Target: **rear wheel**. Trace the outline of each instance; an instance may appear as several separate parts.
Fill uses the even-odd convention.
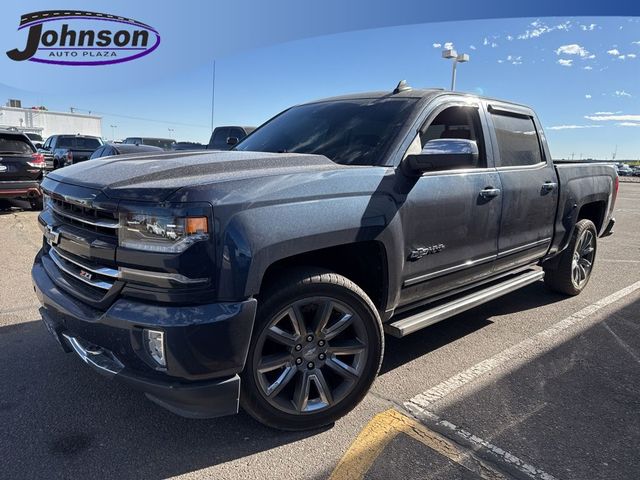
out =
[[[321,427],[332,423],[353,409],[365,395],[378,372],[383,354],[383,340],[382,325],[377,311],[365,292],[345,277],[325,271],[308,271],[294,274],[269,290],[263,304],[259,306],[254,333],[242,381],[241,404],[248,413],[266,425],[285,430],[301,430]]]
[[[586,218],[577,222],[568,247],[561,253],[561,257],[556,269],[545,269],[545,283],[553,290],[570,295],[577,295],[584,289],[589,281],[596,255],[597,245],[597,231],[594,223]]]

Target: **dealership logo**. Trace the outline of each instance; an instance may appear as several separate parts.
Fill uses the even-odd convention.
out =
[[[34,12],[22,15],[18,31],[24,30],[28,31],[25,45],[21,48],[16,48],[6,52],[9,58],[16,61],[27,61],[59,65],[82,66],[108,65],[138,59],[154,51],[160,43],[160,35],[154,28],[138,21],[114,15],[72,10]]]

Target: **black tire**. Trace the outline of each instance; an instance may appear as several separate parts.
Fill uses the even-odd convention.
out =
[[[320,428],[331,424],[352,410],[363,399],[377,375],[382,361],[384,346],[383,327],[378,313],[373,303],[363,290],[347,278],[329,271],[309,268],[295,271],[279,279],[260,296],[254,329],[245,368],[242,375],[240,404],[245,411],[265,425],[282,430],[304,430]],[[295,330],[296,315],[303,319],[299,325],[306,331],[289,345],[282,345],[271,338],[274,329],[282,332],[284,319],[288,319]],[[273,375],[282,380],[283,388],[277,381],[267,380],[263,367],[265,359],[279,355],[289,356],[286,365],[279,366]],[[344,349],[338,343],[356,342],[361,352],[354,355],[338,351]],[[355,362],[347,367],[355,374],[347,379],[346,370],[337,374],[336,364],[346,365],[351,361]],[[307,385],[305,400],[298,402],[301,385]],[[349,316],[349,326],[334,328]],[[345,360],[336,362],[337,355],[346,355]],[[317,399],[311,399],[311,390],[318,394]],[[295,337],[300,334],[293,331],[285,334]],[[269,394],[267,390],[277,384],[279,386]],[[282,349],[282,353],[273,354],[274,349]],[[291,317],[288,312],[298,312]],[[335,333],[330,339],[330,331]],[[313,336],[313,341],[305,342]]]
[[[595,260],[597,249],[597,230],[593,222],[587,219],[583,219],[576,223],[570,242],[566,249],[560,254],[561,257],[555,269],[545,268],[545,283],[551,289],[557,292],[573,296],[578,295],[585,288],[589,281]],[[590,247],[584,247],[585,236],[591,238]],[[581,255],[591,248],[592,249],[586,259]],[[582,271],[578,271],[576,276],[576,263],[582,267]],[[578,260],[576,256],[578,256],[583,260]]]
[[[35,211],[41,211],[43,208],[43,200],[42,196],[38,196],[40,197],[29,198],[31,209]]]

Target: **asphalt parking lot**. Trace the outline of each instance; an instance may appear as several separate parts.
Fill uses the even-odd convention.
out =
[[[591,282],[579,297],[568,298],[549,292],[541,282],[400,340],[388,337],[382,373],[363,402],[353,412],[327,430],[298,433],[283,433],[265,428],[244,414],[206,421],[182,419],[152,404],[140,394],[95,374],[71,354],[63,354],[41,323],[29,276],[30,264],[41,242],[34,212],[20,210],[27,204],[0,203],[0,380],[2,387],[0,398],[0,478],[226,478],[333,479],[359,478],[484,479],[511,478],[568,479],[640,479],[640,214],[640,183],[624,183],[619,187],[616,234],[601,241]]]

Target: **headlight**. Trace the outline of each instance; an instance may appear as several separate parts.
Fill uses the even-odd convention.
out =
[[[167,216],[161,216],[150,213],[142,213],[128,212],[120,214],[120,221],[119,244],[123,247],[141,250],[168,253],[180,253],[196,242],[209,239],[209,231],[208,218],[204,216],[189,216],[185,217]]]

